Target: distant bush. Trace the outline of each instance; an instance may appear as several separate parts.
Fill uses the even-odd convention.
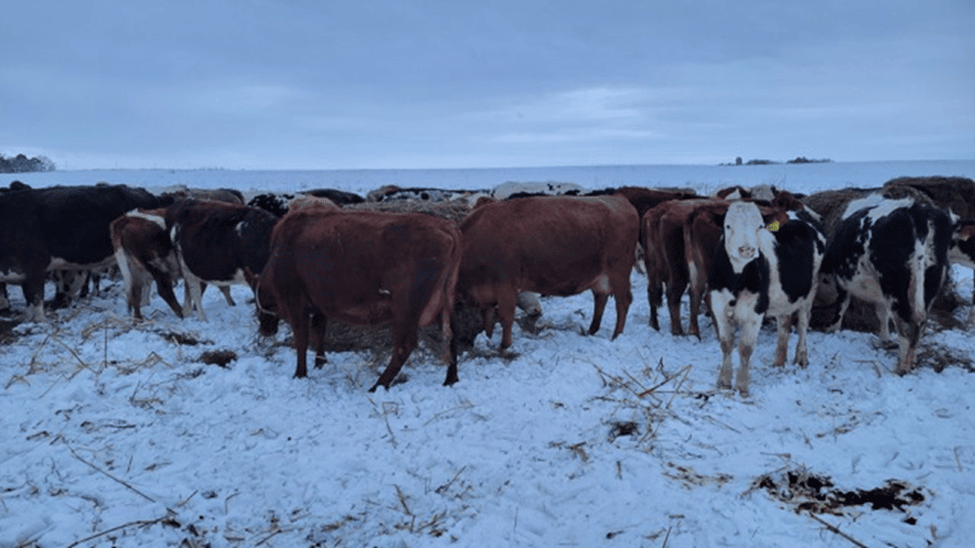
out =
[[[753,159],[743,162],[740,156],[736,158],[735,163],[723,163],[719,165],[724,166],[759,165],[773,165],[780,162],[764,159]],[[829,159],[810,159],[801,156],[791,160],[789,160],[785,163],[790,164],[821,163],[828,163],[832,161]]]
[[[43,156],[28,158],[23,154],[19,154],[15,157],[10,158],[0,155],[0,173],[19,173],[45,171],[54,171],[56,168],[54,162]]]
[[[791,164],[819,163],[828,163],[832,161],[829,159],[809,159],[800,156],[792,160],[787,161],[786,163]]]

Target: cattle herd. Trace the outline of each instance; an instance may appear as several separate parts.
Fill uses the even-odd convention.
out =
[[[914,368],[916,347],[933,302],[945,284],[952,261],[975,269],[975,180],[955,177],[897,178],[876,189],[851,188],[800,196],[774,187],[728,188],[706,197],[686,189],[626,187],[591,192],[566,183],[506,183],[488,191],[384,187],[363,196],[331,189],[245,197],[237,190],[180,189],[154,194],[140,188],[105,184],[34,189],[16,181],[0,191],[0,311],[8,311],[7,283],[21,285],[26,306],[18,321],[44,321],[44,285],[49,278],[56,282],[55,306],[78,297],[115,265],[124,281],[127,308],[137,320],[149,300],[151,284],[176,315],[206,317],[200,296],[207,285],[217,285],[231,305],[230,284],[247,284],[252,290],[261,335],[274,335],[280,319],[291,325],[297,357],[295,377],[307,376],[306,352],[313,345],[316,366],[323,364],[328,320],[359,326],[390,325],[393,356],[374,386],[388,388],[417,344],[420,326],[439,325],[448,369],[444,385],[457,382],[457,315],[462,306],[477,312],[488,338],[500,319],[502,349],[511,346],[516,305],[532,315],[542,314],[537,295],[567,296],[590,290],[595,298],[589,334],[597,333],[608,297],[614,298],[616,317],[613,338],[623,332],[632,297],[629,273],[640,261],[647,276],[651,327],[660,330],[657,311],[666,296],[672,334],[684,334],[679,305],[686,292],[691,302],[687,333],[700,336],[698,318],[703,301],[717,331],[722,355],[717,387],[749,394],[749,361],[765,316],[776,319],[778,336],[773,365],[785,364],[792,325],[798,327],[794,363],[808,365],[806,338],[814,307],[828,311],[824,329],[838,329],[853,297],[874,308],[882,340],[887,341],[892,321],[899,343],[897,371],[903,375]],[[184,302],[178,303],[173,286],[184,279]],[[731,363],[737,334],[739,363],[736,376]],[[409,204],[430,204],[420,212]]]

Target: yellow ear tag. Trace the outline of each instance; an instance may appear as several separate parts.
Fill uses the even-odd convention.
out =
[[[779,230],[779,226],[780,226],[778,221],[774,221],[771,223],[766,227],[768,231],[773,232],[775,232]]]

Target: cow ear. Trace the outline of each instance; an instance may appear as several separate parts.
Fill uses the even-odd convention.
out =
[[[777,220],[773,221],[765,227],[768,231],[773,232],[775,232],[779,230],[779,222],[780,221]]]

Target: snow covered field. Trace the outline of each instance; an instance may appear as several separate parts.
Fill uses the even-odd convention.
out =
[[[156,294],[140,325],[128,318],[119,281],[98,297],[50,314],[51,323],[22,325],[0,336],[0,547],[135,546],[223,547],[364,546],[670,546],[970,546],[975,534],[975,344],[972,328],[924,332],[919,370],[903,378],[893,374],[897,352],[878,348],[874,334],[811,332],[809,368],[771,368],[775,329],[763,329],[753,360],[751,398],[714,391],[721,350],[708,320],[703,320],[701,341],[649,329],[645,276],[632,273],[634,299],[623,336],[611,342],[612,306],[596,336],[582,336],[592,314],[592,295],[543,299],[544,313],[537,335],[515,328],[511,354],[499,355],[497,342],[480,335],[473,350],[459,357],[459,384],[444,388],[442,366],[434,353],[416,351],[391,391],[366,392],[386,363],[384,353],[331,353],[328,364],[301,381],[292,378],[295,357],[281,332],[274,343],[259,338],[247,288],[234,288],[238,307],[228,307],[217,290],[204,295],[209,322],[177,319]],[[37,186],[110,182],[159,188],[171,185],[289,191],[328,186],[363,193],[384,184],[486,189],[504,181],[569,181],[593,188],[622,185],[691,186],[703,193],[731,184],[771,183],[799,193],[848,186],[875,187],[898,175],[975,175],[975,161],[748,166],[646,166],[469,170],[271,172],[146,170],[57,172],[3,176]],[[972,271],[952,268],[962,298],[972,302]],[[924,359],[933,352],[958,358],[939,373]],[[14,308],[24,307],[19,288],[10,288]],[[233,354],[226,366],[206,363]]]

